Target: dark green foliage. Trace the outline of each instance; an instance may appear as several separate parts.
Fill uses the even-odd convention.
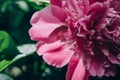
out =
[[[10,60],[11,59],[12,59],[19,53],[14,42],[7,32],[3,31],[0,31],[0,61],[4,59]]]

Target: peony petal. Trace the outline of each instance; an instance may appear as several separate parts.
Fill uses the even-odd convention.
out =
[[[47,7],[42,10],[35,13],[31,19],[30,24],[31,22],[32,27],[29,31],[29,33],[31,37],[32,40],[43,40],[49,38],[49,35],[57,28],[65,24],[63,23],[57,18],[52,14],[52,8],[54,8],[54,10],[58,9],[61,14],[63,11],[63,10],[56,6],[51,6],[53,7]]]
[[[104,28],[106,27],[106,26],[109,22],[107,18],[101,18],[95,26],[95,30],[99,32]]]
[[[98,17],[98,15],[102,16],[101,15],[105,14],[107,7],[105,4],[99,2],[95,2],[97,3],[92,4],[89,8],[88,14],[95,13],[95,11]],[[94,15],[95,16],[96,18],[96,15]]]
[[[40,55],[42,55],[45,61],[50,65],[52,65],[58,67],[62,67],[68,63],[74,53],[74,51],[72,50],[70,50],[70,46],[65,46],[67,45],[62,42],[58,41],[55,42],[50,44],[45,44],[41,46],[37,45],[39,46],[37,50],[38,55],[42,56]]]
[[[91,4],[98,2],[103,2],[107,0],[88,0],[90,1],[90,5]]]
[[[68,68],[66,75],[66,80],[71,80],[72,76],[77,65],[79,60],[78,59],[79,56],[76,56],[72,57],[72,58],[69,63]]]
[[[116,72],[116,68],[115,65],[111,65],[110,67],[106,68],[105,72],[105,76],[110,77],[111,76],[115,76]]]
[[[83,61],[84,60],[80,59],[77,65],[73,75],[72,78],[72,80],[81,80],[79,79],[84,80],[85,72],[85,66],[83,65]],[[78,74],[79,74],[79,75],[78,76]]]
[[[85,78],[85,66],[83,64],[83,60],[78,58],[80,57],[78,56],[76,56],[72,58],[68,66],[68,69],[66,75],[66,80],[83,80],[88,78]]]
[[[62,7],[62,0],[50,0],[50,2],[52,5],[56,5],[57,6]]]
[[[113,0],[110,5],[110,7],[114,8],[115,10],[120,12],[120,7],[119,9],[120,5],[120,0]]]
[[[105,70],[102,65],[102,63],[97,61],[98,60],[93,60],[91,63],[89,71],[92,76],[97,76],[102,77],[104,75],[105,71]]]
[[[110,54],[109,53],[108,58],[111,62],[111,63],[120,65],[120,61],[112,54]]]
[[[65,22],[65,21],[67,17],[65,9],[59,8],[60,7],[55,8],[57,7],[52,7],[51,12],[52,10],[52,14],[60,20],[60,21]]]

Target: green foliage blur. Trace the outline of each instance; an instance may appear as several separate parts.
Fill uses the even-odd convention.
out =
[[[0,80],[65,80],[65,75],[67,68],[67,66],[64,67],[60,69],[47,65],[42,58],[43,57],[38,56],[35,51],[35,43],[37,42],[33,42],[30,38],[28,32],[31,26],[29,22],[34,12],[40,10],[49,5],[49,0],[0,0]],[[114,77],[106,78],[100,78],[100,80],[118,80],[119,74],[118,74],[113,78]],[[90,77],[90,80],[98,80],[98,78],[96,77]],[[118,72],[120,71],[118,68]]]

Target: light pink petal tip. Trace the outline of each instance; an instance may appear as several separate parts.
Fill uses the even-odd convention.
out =
[[[57,28],[65,24],[58,19],[60,18],[57,18],[54,14],[53,15],[54,11],[55,10],[56,14],[58,11],[58,15],[60,12],[61,14],[64,13],[63,10],[56,6],[54,6],[50,7],[47,7],[42,10],[35,13],[32,17],[30,22],[32,26],[32,27],[29,31],[30,36],[32,40],[43,40],[49,38],[49,35]],[[53,11],[52,7],[53,9],[54,7],[54,9]],[[63,20],[62,18],[61,20]]]
[[[72,58],[69,63],[68,68],[66,75],[66,80],[87,80],[87,78],[85,78],[86,74],[85,66],[83,64],[83,60],[78,58],[78,56],[76,56]]]
[[[75,52],[69,49],[71,48],[67,46],[63,43],[59,41],[56,41],[56,42],[49,44],[45,44],[39,47],[38,48],[37,52],[39,56],[40,55],[41,56],[42,55],[45,61],[50,65],[58,67],[62,67],[67,64],[74,53]],[[37,45],[39,46],[39,44]]]

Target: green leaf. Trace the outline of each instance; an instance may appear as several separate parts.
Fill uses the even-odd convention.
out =
[[[17,47],[18,49],[22,54],[17,55],[13,60],[5,60],[5,59],[0,62],[0,71],[2,71],[11,64],[18,60],[22,58],[30,55],[34,53],[36,49],[36,48],[35,44],[25,44]]]
[[[17,48],[14,42],[8,33],[4,31],[0,31],[0,60],[5,59],[11,59],[15,57],[19,52],[17,49]]]
[[[26,2],[28,2],[32,7],[35,11],[40,10],[49,5],[50,1],[48,0],[26,0]]]
[[[6,74],[1,73],[0,76],[0,80],[13,80],[11,77]]]
[[[36,45],[34,44],[26,44],[18,46],[17,45],[17,49],[20,50],[18,51],[24,54],[30,54],[36,51]]]
[[[41,3],[39,2],[44,3],[50,4],[50,1],[48,0],[29,0],[32,2]]]
[[[24,1],[17,1],[14,3],[18,4],[19,8],[26,12],[28,12],[29,11],[29,7],[27,3]]]
[[[13,61],[7,60],[2,60],[0,63],[0,71],[1,71],[6,68],[6,67],[12,63],[13,63]]]

